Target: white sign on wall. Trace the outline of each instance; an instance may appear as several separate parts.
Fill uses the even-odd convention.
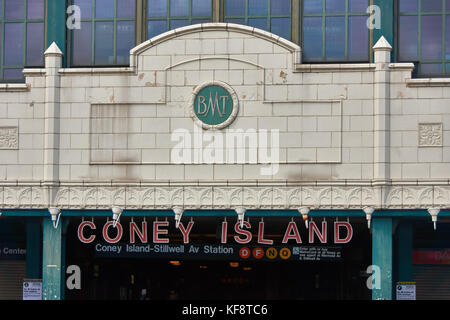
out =
[[[414,282],[398,282],[396,288],[397,295],[397,300],[416,300],[416,283]]]
[[[24,279],[23,286],[23,300],[42,300],[42,280],[38,279]]]

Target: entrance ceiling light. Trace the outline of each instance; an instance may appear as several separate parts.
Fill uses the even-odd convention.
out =
[[[178,228],[179,228],[179,224],[181,220],[182,215],[184,211],[182,207],[174,207],[173,210],[175,214],[175,227]]]
[[[310,210],[308,207],[303,207],[299,209],[298,210],[302,216],[303,219],[305,223],[305,226],[308,230],[308,214]]]
[[[363,210],[365,212],[368,225],[369,230],[371,227],[371,221],[372,215],[374,211],[374,208],[370,207],[364,207]]]
[[[121,215],[123,211],[123,209],[118,207],[112,207],[113,217],[112,216],[113,222],[114,229],[119,221]]]
[[[437,217],[440,211],[440,209],[438,208],[430,208],[427,210],[430,215],[431,215],[433,224],[434,226],[434,230],[436,230]]]
[[[58,227],[58,226],[61,214],[61,210],[58,208],[49,208],[48,210],[51,216],[51,219],[53,223],[53,226],[56,230]]]
[[[239,207],[240,208],[236,208],[235,210],[238,215],[238,221],[240,222],[240,226],[242,229],[244,222],[244,217],[246,210],[245,208]]]

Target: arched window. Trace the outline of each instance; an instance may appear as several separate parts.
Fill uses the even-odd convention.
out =
[[[370,30],[367,26],[368,15],[366,11],[369,6],[369,0],[303,0],[302,13],[303,11],[302,26],[303,36],[302,47],[305,61],[369,61],[369,34]]]
[[[291,39],[291,0],[225,0],[225,22],[247,25],[271,32],[289,40]]]
[[[408,62],[414,62],[418,65],[416,72],[420,75],[432,76],[434,75],[438,76],[450,72],[450,0],[398,0],[398,7],[399,16],[398,23],[398,60]]]
[[[147,38],[151,38],[157,35],[173,29],[189,25],[210,22],[212,22],[212,0],[147,0]]]
[[[0,80],[5,82],[18,81],[23,81],[23,76],[22,71],[24,67],[43,66],[44,62],[43,58],[44,46],[44,23],[45,7],[44,0],[0,0],[0,57],[1,61],[0,66]]]
[[[136,0],[73,0],[72,4],[80,7],[81,19],[81,28],[70,30],[69,34],[71,38],[71,65],[75,66],[108,65],[125,65],[129,64],[129,50],[135,46],[136,42]]]

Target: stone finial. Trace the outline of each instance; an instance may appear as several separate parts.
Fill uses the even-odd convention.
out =
[[[381,37],[375,45],[374,44],[373,50],[376,51],[390,51],[392,50],[392,46],[389,43],[385,38],[386,37],[382,36]]]
[[[55,42],[54,41],[44,53],[44,56],[48,56],[52,55],[57,56],[63,56],[63,55],[62,51],[59,48]]]

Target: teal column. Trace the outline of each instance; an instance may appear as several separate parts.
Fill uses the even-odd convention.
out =
[[[394,49],[392,55],[395,49],[394,34],[394,29],[395,9],[394,0],[374,0],[372,3],[380,8],[381,18],[380,29],[373,29],[373,42],[371,48],[375,45],[382,36],[384,36]]]
[[[62,222],[63,218],[60,219],[58,228],[54,228],[50,215],[43,218],[43,252],[42,275],[43,286],[42,299],[45,300],[60,300],[62,296],[62,291],[64,288],[64,282],[62,276],[62,228],[63,230]]]
[[[392,226],[393,228],[392,218],[374,218],[372,221],[372,264],[378,271],[372,276],[376,279],[380,280],[374,282],[380,286],[375,285],[372,289],[372,300],[392,300],[393,280],[392,246]]]
[[[413,267],[412,263],[413,255],[413,227],[411,222],[407,221],[399,224],[396,231],[396,267],[397,281],[404,282],[409,282],[413,281]]]
[[[66,4],[67,0],[47,0],[46,31],[46,50],[54,41],[62,52],[64,57],[66,57],[66,12],[67,8]]]
[[[26,228],[26,277],[29,279],[41,279],[41,261],[42,263],[41,254],[41,223],[40,219],[36,218],[28,218]]]

